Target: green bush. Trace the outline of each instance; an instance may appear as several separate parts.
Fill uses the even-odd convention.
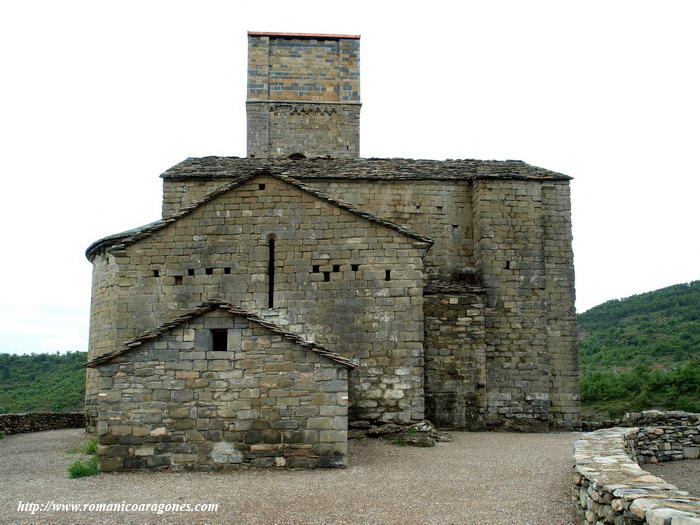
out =
[[[79,460],[67,467],[70,478],[76,478],[96,475],[99,473],[96,456],[92,456],[89,460],[85,461]]]
[[[5,434],[2,432],[0,432],[0,440],[5,438]]]

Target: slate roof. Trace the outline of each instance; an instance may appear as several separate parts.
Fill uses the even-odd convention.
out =
[[[198,158],[188,158],[164,172],[161,177],[165,179],[182,179],[199,178],[204,179],[225,178],[244,175],[262,168],[299,179],[399,180],[469,180],[489,178],[505,179],[570,180],[570,176],[541,168],[516,160],[499,161],[466,159],[462,160],[434,160],[361,158],[355,159],[314,158],[294,159],[265,159],[211,156]]]
[[[357,367],[356,363],[316,343],[304,340],[298,335],[288,331],[278,325],[270,322],[247,310],[226,302],[212,300],[204,302],[194,309],[154,329],[145,332],[139,336],[124,342],[121,348],[102,355],[87,362],[85,367],[94,367],[107,364],[117,357],[125,354],[137,348],[147,342],[157,339],[166,332],[192,319],[218,308],[232,315],[238,315],[265,328],[289,341],[297,344],[307,350],[315,352],[329,359],[349,368]]]
[[[362,210],[344,201],[337,199],[317,190],[306,186],[285,174],[262,168],[258,168],[234,178],[225,184],[206,195],[202,199],[183,208],[169,217],[130,230],[105,237],[91,244],[86,251],[86,257],[90,260],[100,250],[109,248],[113,251],[119,250],[144,238],[148,237],[159,230],[178,220],[217,197],[258,176],[271,176],[312,195],[332,205],[345,210],[368,221],[391,229],[420,242],[431,245],[435,242],[430,238],[412,231],[404,226]]]

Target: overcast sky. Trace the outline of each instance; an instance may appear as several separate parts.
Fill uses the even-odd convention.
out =
[[[160,218],[161,172],[189,156],[245,155],[246,30],[361,34],[362,157],[518,159],[573,176],[572,189],[578,312],[608,300],[700,278],[700,175],[697,161],[700,123],[699,2],[666,0],[421,2],[399,1],[312,2],[158,1],[23,1],[3,1],[0,8],[0,142],[2,149],[0,352],[46,352],[87,349],[91,264],[83,257],[86,246],[100,237]]]

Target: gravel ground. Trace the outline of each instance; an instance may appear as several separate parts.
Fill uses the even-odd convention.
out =
[[[700,496],[700,460],[686,460],[682,461],[677,461],[654,464],[643,464],[642,468],[655,475],[662,477],[668,482],[675,485],[682,490],[688,491],[695,496]]]
[[[575,523],[571,492],[572,444],[577,434],[452,433],[455,441],[427,449],[401,447],[373,440],[351,443],[350,468],[341,470],[290,471],[254,470],[225,473],[122,473],[70,480],[64,468],[77,458],[65,452],[77,444],[84,434],[78,429],[9,436],[0,441],[0,523],[103,524],[281,524],[382,524],[567,525]],[[17,510],[19,501],[41,503],[51,501],[58,503],[219,503],[219,512],[194,513],[52,512],[22,513]]]

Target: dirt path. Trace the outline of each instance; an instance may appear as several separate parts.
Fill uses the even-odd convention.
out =
[[[696,496],[700,494],[700,460],[688,460],[667,462],[655,464],[643,464],[642,468],[655,475],[662,477],[668,482],[677,486],[679,489],[689,491],[692,495]]]
[[[455,524],[496,525],[575,524],[574,507],[570,495],[573,434],[453,433],[454,441],[428,449],[407,448],[372,440],[351,443],[350,468],[342,470],[288,471],[255,470],[229,473],[136,473],[108,474],[74,480],[68,479],[65,467],[77,458],[64,452],[80,441],[82,432],[77,429],[8,436],[0,442],[0,523],[141,524],[227,523],[252,525],[261,524]],[[47,502],[88,504],[93,503],[218,503],[218,512],[167,512],[161,515],[154,512],[38,512],[34,515],[18,511],[19,501],[43,504]]]

